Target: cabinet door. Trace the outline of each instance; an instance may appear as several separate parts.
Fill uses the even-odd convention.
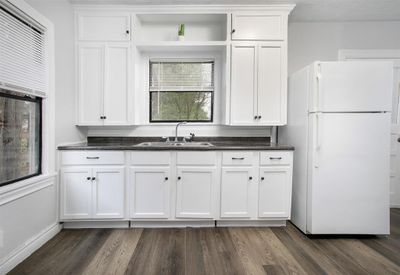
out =
[[[259,198],[258,199],[258,216],[261,218],[267,217],[270,218],[289,218],[290,196],[291,196],[290,183],[291,178],[290,175],[290,167],[274,167],[272,168],[260,168]]]
[[[93,198],[92,202],[93,212],[93,218],[124,218],[124,207],[125,203],[124,196],[124,167],[103,167],[101,168],[93,168],[93,178],[94,176],[93,185]]]
[[[256,45],[232,45],[231,80],[231,125],[254,125],[257,121],[255,118],[256,114],[255,110],[256,98],[255,88],[256,78]]]
[[[130,85],[129,86],[130,78],[130,48],[129,44],[113,44],[106,46],[105,52],[105,81],[104,104],[104,125],[124,125],[129,124],[129,110],[128,106],[131,105],[131,99],[128,97]]]
[[[170,206],[169,200],[170,194],[170,177],[169,175],[170,167],[142,167],[136,168],[130,168],[130,188],[129,192],[130,212],[130,216],[134,218],[168,218]]]
[[[78,82],[79,104],[79,125],[103,125],[103,121],[101,117],[103,114],[103,100],[104,78],[104,45],[91,44],[93,45],[80,45],[78,51]]]
[[[285,19],[286,18],[279,14],[271,14],[237,13],[232,14],[232,40],[282,40],[284,37],[284,29],[286,28]]]
[[[215,186],[215,168],[210,168],[186,167],[177,169],[177,191],[176,214],[177,218],[213,218]]]
[[[246,167],[237,167],[233,168],[222,168],[221,196],[221,217],[234,217],[247,218],[251,216],[250,213],[251,189],[252,182],[257,180],[253,175],[253,169]]]
[[[130,41],[130,15],[127,13],[111,13],[103,14],[96,12],[91,13],[82,13],[78,14],[78,39],[82,41]]]
[[[281,44],[263,44],[258,46],[258,52],[257,59],[258,63],[257,92],[258,103],[257,104],[257,113],[259,117],[258,123],[264,125],[282,125],[286,123],[286,80],[287,82],[286,71],[285,52]]]
[[[61,169],[61,190],[60,194],[61,206],[60,208],[61,212],[61,219],[65,220],[70,219],[87,219],[91,217],[92,184],[91,177],[91,169],[78,167],[70,167]]]

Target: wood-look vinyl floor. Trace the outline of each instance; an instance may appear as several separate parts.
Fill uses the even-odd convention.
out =
[[[10,274],[138,274],[231,274],[386,274],[400,274],[400,209],[391,209],[391,235],[386,237],[352,236],[307,237],[290,223],[284,228],[205,228],[159,229],[97,229],[63,230],[51,240],[15,268]]]

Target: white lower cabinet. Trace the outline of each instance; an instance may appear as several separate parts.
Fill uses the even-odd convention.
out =
[[[74,167],[70,167],[61,169],[61,196],[60,200],[61,216],[62,219],[86,219],[91,217],[92,213],[91,209],[92,193],[92,181],[91,183],[92,172],[90,168]]]
[[[282,218],[286,219],[290,217],[291,179],[291,167],[260,167],[260,176],[258,196],[258,216],[261,218]]]
[[[93,168],[92,174],[95,179],[93,181],[93,198],[92,202],[93,212],[93,218],[101,219],[106,218],[124,218],[124,202],[125,186],[124,167],[102,167],[100,168]]]
[[[202,221],[208,224],[215,220],[227,223],[253,221],[283,221],[290,218],[292,178],[293,151],[268,151],[184,152],[166,151],[162,152],[148,151],[135,151],[130,153],[129,161],[125,161],[125,153],[121,151],[68,151],[61,154],[60,184],[61,220],[68,221],[126,219],[141,222],[173,221],[180,223]],[[129,166],[128,175],[125,180],[125,166]]]
[[[229,168],[222,168],[221,181],[221,218],[251,218],[251,211],[252,187],[258,179],[254,177],[254,169],[251,167],[231,167]]]
[[[202,218],[209,219],[214,218],[214,207],[216,176],[216,169],[213,167],[178,167],[177,172],[176,209],[176,218]]]
[[[169,218],[170,200],[170,167],[131,167],[130,170],[129,188],[130,208],[130,216],[133,218]]]
[[[61,219],[65,220],[72,219],[93,219],[122,218],[124,214],[124,167],[66,167],[61,169]]]

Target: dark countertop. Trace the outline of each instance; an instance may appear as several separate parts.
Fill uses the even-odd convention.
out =
[[[170,150],[179,151],[205,151],[228,150],[294,150],[293,146],[278,144],[271,144],[269,137],[195,137],[194,142],[209,142],[215,146],[203,147],[196,147],[192,146],[188,147],[182,146],[136,146],[143,142],[151,142],[160,141],[160,137],[88,137],[88,142],[78,144],[59,146],[57,150],[133,150],[146,151],[163,150],[172,151]]]

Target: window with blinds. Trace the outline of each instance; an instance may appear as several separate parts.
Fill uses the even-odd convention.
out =
[[[45,50],[45,37],[40,25],[32,21],[26,14],[12,6],[8,1],[0,1],[0,8],[0,187],[42,174],[42,99],[46,94],[47,90]]]
[[[38,96],[44,96],[46,92],[45,58],[44,41],[45,38],[43,32],[29,23],[22,20],[5,8],[0,5],[0,85],[4,88],[15,91],[24,92]]]
[[[177,122],[181,121],[196,122],[213,122],[214,74],[214,61],[207,60],[193,61],[179,61],[150,61],[149,68],[150,118],[150,122]]]

